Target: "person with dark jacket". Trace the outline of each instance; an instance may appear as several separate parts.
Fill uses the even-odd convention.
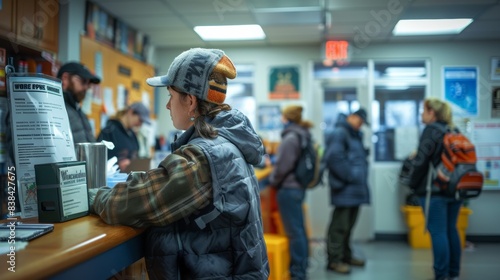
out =
[[[142,102],[135,102],[124,109],[117,112],[116,115],[108,120],[105,127],[100,131],[97,141],[105,140],[113,143],[115,147],[111,150],[108,150],[108,159],[116,156],[120,170],[126,170],[132,159],[138,158],[138,153],[140,148],[138,139],[135,131],[133,130],[140,128],[143,123],[150,124],[150,111]]]
[[[331,197],[331,203],[334,207],[327,235],[327,251],[328,259],[327,270],[345,274],[350,273],[352,266],[364,266],[365,261],[354,257],[350,245],[350,239],[361,205],[370,203],[370,196],[368,186],[368,170],[367,151],[364,147],[360,130],[363,123],[367,124],[367,113],[363,108],[347,116],[341,113],[332,133],[326,134],[324,159],[328,170],[328,175]]]
[[[194,48],[182,53],[174,59],[166,75],[147,79],[147,83],[152,86],[167,87],[170,98],[166,106],[170,113],[174,127],[185,132],[171,144],[172,151],[157,167],[146,172],[131,172],[126,182],[118,183],[112,188],[89,189],[91,211],[97,213],[106,223],[148,228],[145,239],[145,258],[149,279],[269,279],[269,266],[263,232],[258,183],[253,166],[263,162],[263,144],[246,116],[224,103],[228,80],[236,77],[236,68],[222,50]]]
[[[447,127],[454,129],[451,108],[448,103],[442,101],[436,98],[427,98],[424,102],[423,111],[421,115],[422,121],[426,126],[421,135],[417,152],[410,160],[409,185],[419,197],[421,206],[425,209],[427,202],[429,206],[426,221],[431,238],[433,255],[433,267],[436,280],[447,279],[458,279],[460,268],[461,248],[461,243],[456,225],[462,201],[452,197],[448,197],[441,193],[434,185],[435,176],[429,178],[433,172],[429,173],[430,170],[434,170],[441,160],[441,154],[443,150],[443,142],[444,132]],[[431,196],[430,201],[426,201],[427,186],[429,187]]]
[[[80,103],[85,97],[88,89],[91,83],[96,84],[100,84],[100,79],[91,73],[89,69],[80,63],[76,62],[68,62],[59,69],[57,76],[61,80],[66,109],[68,116],[74,143],[95,142],[96,140],[91,126],[87,117],[80,107]]]
[[[313,126],[311,122],[302,119],[303,106],[295,105],[289,105],[282,110],[282,120],[284,127],[281,133],[281,142],[278,149],[273,170],[270,176],[270,185],[278,189],[276,196],[281,219],[287,236],[289,240],[290,256],[290,275],[293,280],[306,279],[306,273],[308,265],[308,258],[309,250],[302,205],[305,199],[306,191],[297,180],[294,171],[301,154],[301,143],[302,139],[311,139],[311,135],[309,129]]]

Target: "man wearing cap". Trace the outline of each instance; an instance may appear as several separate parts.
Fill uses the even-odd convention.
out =
[[[68,116],[74,143],[95,142],[95,137],[87,117],[81,110],[80,105],[81,101],[85,98],[86,93],[91,83],[96,84],[100,84],[100,79],[91,73],[88,68],[77,62],[68,62],[59,69],[57,76],[61,81],[64,94],[65,105]]]
[[[138,139],[135,131],[141,127],[143,123],[150,124],[149,110],[142,102],[135,102],[126,108],[117,112],[115,116],[111,117],[107,122],[105,127],[101,131],[97,139],[99,141],[105,140],[114,143],[115,147],[111,150],[108,150],[108,159],[116,156],[118,160],[118,164],[121,171],[127,170],[127,166],[130,164],[130,160],[137,158],[140,147]]]
[[[350,245],[351,233],[358,216],[359,208],[362,204],[369,204],[370,200],[368,185],[368,171],[367,150],[364,148],[360,129],[363,124],[368,124],[366,111],[362,108],[347,116],[341,113],[332,133],[326,135],[324,159],[329,172],[329,182],[331,198],[331,203],[334,207],[327,236],[327,250],[328,258],[327,269],[338,273],[347,274],[351,272],[351,266],[364,266],[365,261],[354,257]]]

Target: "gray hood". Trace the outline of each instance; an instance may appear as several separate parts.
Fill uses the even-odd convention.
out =
[[[228,111],[223,111],[219,113],[213,118],[206,118],[205,121],[217,129],[219,136],[223,137],[236,146],[241,152],[248,163],[252,165],[257,165],[263,161],[264,149],[261,139],[256,133],[247,117],[242,113],[235,109]],[[172,145],[172,152],[188,142],[193,137],[197,137],[195,134],[194,127],[189,127]]]
[[[223,137],[236,146],[242,153],[247,162],[253,165],[259,164],[261,162],[264,152],[264,148],[261,140],[253,128],[252,124],[244,114],[233,108],[231,111],[221,111],[216,117],[211,120],[205,120],[209,123],[216,128],[217,128],[219,135]]]

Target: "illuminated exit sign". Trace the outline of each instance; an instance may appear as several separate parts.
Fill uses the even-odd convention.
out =
[[[338,61],[347,61],[348,59],[348,51],[349,43],[346,41],[326,41],[325,46],[325,57],[327,60]]]

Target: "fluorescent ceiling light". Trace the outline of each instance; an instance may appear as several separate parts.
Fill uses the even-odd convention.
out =
[[[430,19],[408,20],[400,20],[396,25],[393,31],[393,35],[398,36],[428,35],[456,34],[459,33],[473,21],[472,19],[467,19],[464,18],[460,19]]]
[[[393,77],[420,77],[425,75],[426,71],[424,67],[389,67],[385,70],[386,76]]]
[[[385,89],[390,90],[406,90],[410,88],[410,86],[405,82],[390,82],[385,85]]]
[[[205,41],[215,41],[238,40],[261,40],[266,37],[260,25],[226,25],[222,26],[198,26],[194,27],[194,31]]]

